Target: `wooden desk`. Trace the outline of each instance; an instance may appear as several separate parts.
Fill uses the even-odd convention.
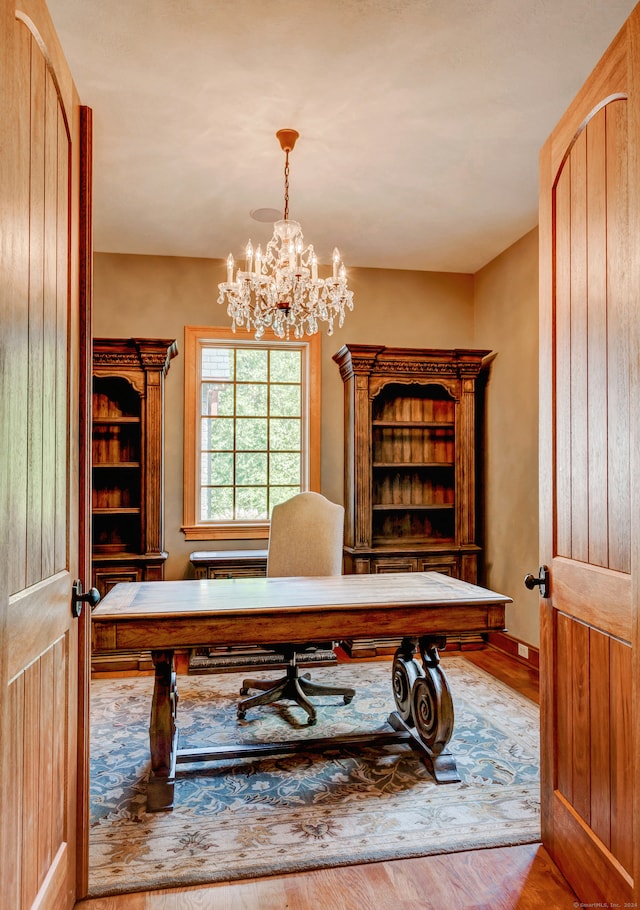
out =
[[[149,812],[172,808],[176,763],[240,758],[250,755],[272,755],[337,745],[335,738],[255,745],[182,750],[177,748],[177,687],[173,661],[174,649],[195,646],[203,641],[224,644],[321,641],[377,635],[403,638],[392,665],[392,687],[396,708],[389,718],[391,731],[343,738],[343,744],[404,742],[419,750],[438,782],[459,781],[455,760],[446,747],[453,732],[454,711],[449,687],[437,655],[448,635],[470,630],[481,632],[503,630],[505,607],[510,598],[438,573],[394,573],[331,577],[257,578],[116,584],[93,613],[95,651],[123,648],[151,648],[156,671],[150,726],[151,773],[146,801]],[[413,658],[418,648],[422,663]]]

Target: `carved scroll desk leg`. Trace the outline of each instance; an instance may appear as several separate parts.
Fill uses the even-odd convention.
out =
[[[152,812],[173,809],[177,739],[176,732],[176,717],[178,697],[173,660],[173,651],[152,651],[152,657],[155,669],[155,680],[149,731],[151,759],[151,771],[147,791],[147,811]]]
[[[438,783],[460,782],[454,756],[445,748],[452,737],[454,718],[454,708],[449,686],[439,661],[438,648],[443,648],[446,642],[442,636],[436,637],[425,636],[418,639],[422,660],[422,667],[413,658],[416,647],[416,639],[404,638],[394,657],[392,672],[392,682],[397,711],[392,713],[387,721],[397,731],[403,730],[411,734],[411,743],[423,756],[428,768]]]

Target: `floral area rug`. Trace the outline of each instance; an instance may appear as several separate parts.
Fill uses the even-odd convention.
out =
[[[418,755],[405,744],[360,750],[342,749],[269,758],[178,766],[173,813],[146,813],[146,780],[149,772],[148,727],[153,679],[146,677],[92,682],[90,888],[92,896],[191,884],[216,882],[325,867],[539,841],[539,751],[537,706],[458,656],[442,661],[454,698],[455,724],[451,747],[462,782],[437,785]],[[301,709],[284,705],[252,709],[242,723],[236,719],[236,704],[242,673],[178,677],[180,748],[220,743],[291,739],[387,729],[386,718],[393,707],[390,662],[372,662],[313,669],[314,680],[355,686],[358,694],[347,707],[339,697],[313,698],[318,710],[318,725],[308,728]]]

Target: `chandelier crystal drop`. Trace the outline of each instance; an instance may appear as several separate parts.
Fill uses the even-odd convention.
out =
[[[327,334],[332,335],[335,321],[342,327],[346,309],[353,310],[353,292],[348,289],[346,271],[337,248],[333,250],[332,274],[324,278],[318,277],[318,260],[311,243],[305,247],[300,223],[288,219],[289,167],[289,156],[299,135],[294,129],[284,129],[275,133],[285,154],[285,170],[284,218],[274,223],[274,234],[263,252],[261,245],[254,251],[251,241],[246,245],[244,269],[238,268],[234,278],[235,263],[232,253],[227,257],[227,281],[219,284],[218,304],[227,303],[227,313],[231,317],[233,330],[237,327],[246,327],[247,331],[254,331],[256,339],[260,339],[268,328],[281,338],[288,338],[292,335],[297,339],[317,333],[321,322],[327,323]]]

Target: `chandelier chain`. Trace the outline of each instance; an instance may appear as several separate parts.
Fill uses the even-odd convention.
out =
[[[285,160],[284,175],[285,179],[284,206],[284,221],[288,220],[289,202],[289,174],[290,170],[289,163],[289,153],[287,149],[285,153]]]

